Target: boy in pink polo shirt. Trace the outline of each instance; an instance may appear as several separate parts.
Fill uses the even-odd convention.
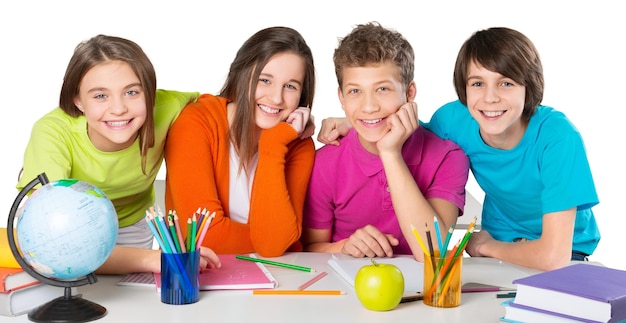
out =
[[[334,53],[335,71],[339,86],[338,95],[346,116],[352,126],[348,135],[343,138],[340,145],[326,145],[317,151],[304,209],[302,242],[306,251],[343,253],[358,257],[389,257],[395,254],[413,254],[418,261],[423,261],[423,252],[411,229],[412,224],[424,238],[426,225],[434,231],[434,219],[436,214],[440,231],[445,234],[462,212],[465,201],[465,185],[467,181],[469,164],[465,153],[453,142],[442,139],[419,125],[415,101],[416,85],[414,81],[414,52],[408,41],[399,33],[374,22],[358,26],[342,39]]]

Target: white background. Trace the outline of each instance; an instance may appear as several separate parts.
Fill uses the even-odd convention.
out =
[[[0,89],[2,93],[3,125],[0,129],[2,164],[0,171],[0,211],[0,226],[6,226],[6,217],[17,193],[15,185],[32,124],[41,116],[56,106],[64,72],[75,46],[81,41],[100,33],[124,37],[135,41],[147,52],[157,71],[159,88],[216,93],[220,88],[236,51],[245,39],[261,28],[278,25],[290,26],[301,32],[314,52],[318,81],[313,110],[318,127],[323,118],[342,115],[336,94],[337,85],[332,64],[332,54],[338,38],[344,36],[357,24],[375,20],[402,33],[413,44],[416,54],[416,79],[420,119],[427,121],[438,106],[456,98],[452,84],[452,71],[457,52],[462,43],[476,30],[494,26],[506,26],[519,30],[533,40],[541,55],[544,67],[546,86],[543,103],[565,112],[583,134],[601,203],[594,209],[603,237],[592,259],[617,268],[626,269],[626,258],[622,253],[624,226],[623,204],[626,173],[622,161],[624,141],[623,128],[626,23],[620,1],[477,1],[373,1],[369,0],[309,1],[162,1],[137,1],[119,0],[97,1],[3,1],[0,5]],[[477,196],[482,194],[471,180],[467,187]],[[158,178],[165,178],[163,169]]]

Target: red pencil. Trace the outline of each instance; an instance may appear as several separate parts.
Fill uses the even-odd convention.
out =
[[[298,290],[303,290],[310,286],[321,279],[328,274],[325,272],[321,272],[321,273],[317,275],[311,279],[300,286],[299,285]]]
[[[173,213],[173,218],[178,240],[181,248],[181,253],[186,253],[186,248],[185,243],[179,221],[179,219],[175,211],[173,211],[169,213]]]

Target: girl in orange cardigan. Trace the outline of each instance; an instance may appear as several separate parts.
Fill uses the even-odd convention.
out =
[[[197,101],[186,106],[170,130],[166,145],[166,209],[175,211],[184,223],[200,208],[216,214],[201,245],[211,248],[218,253],[239,253],[256,252],[266,257],[278,256],[287,251],[301,251],[302,247],[299,241],[301,235],[303,205],[314,159],[315,147],[305,128],[309,121],[315,86],[315,75],[312,52],[300,34],[289,27],[272,27],[257,32],[242,45],[230,67],[228,76],[219,96],[204,94]]]

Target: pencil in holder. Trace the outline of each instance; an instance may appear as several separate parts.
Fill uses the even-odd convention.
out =
[[[176,253],[161,253],[161,301],[166,304],[181,305],[194,303],[199,300],[199,271],[200,251],[192,251],[194,252]]]
[[[441,258],[437,249],[434,256],[424,256],[424,281],[423,302],[427,305],[435,307],[441,307],[446,308],[459,306],[461,302],[462,276],[462,268],[463,254],[456,255],[449,253]]]

